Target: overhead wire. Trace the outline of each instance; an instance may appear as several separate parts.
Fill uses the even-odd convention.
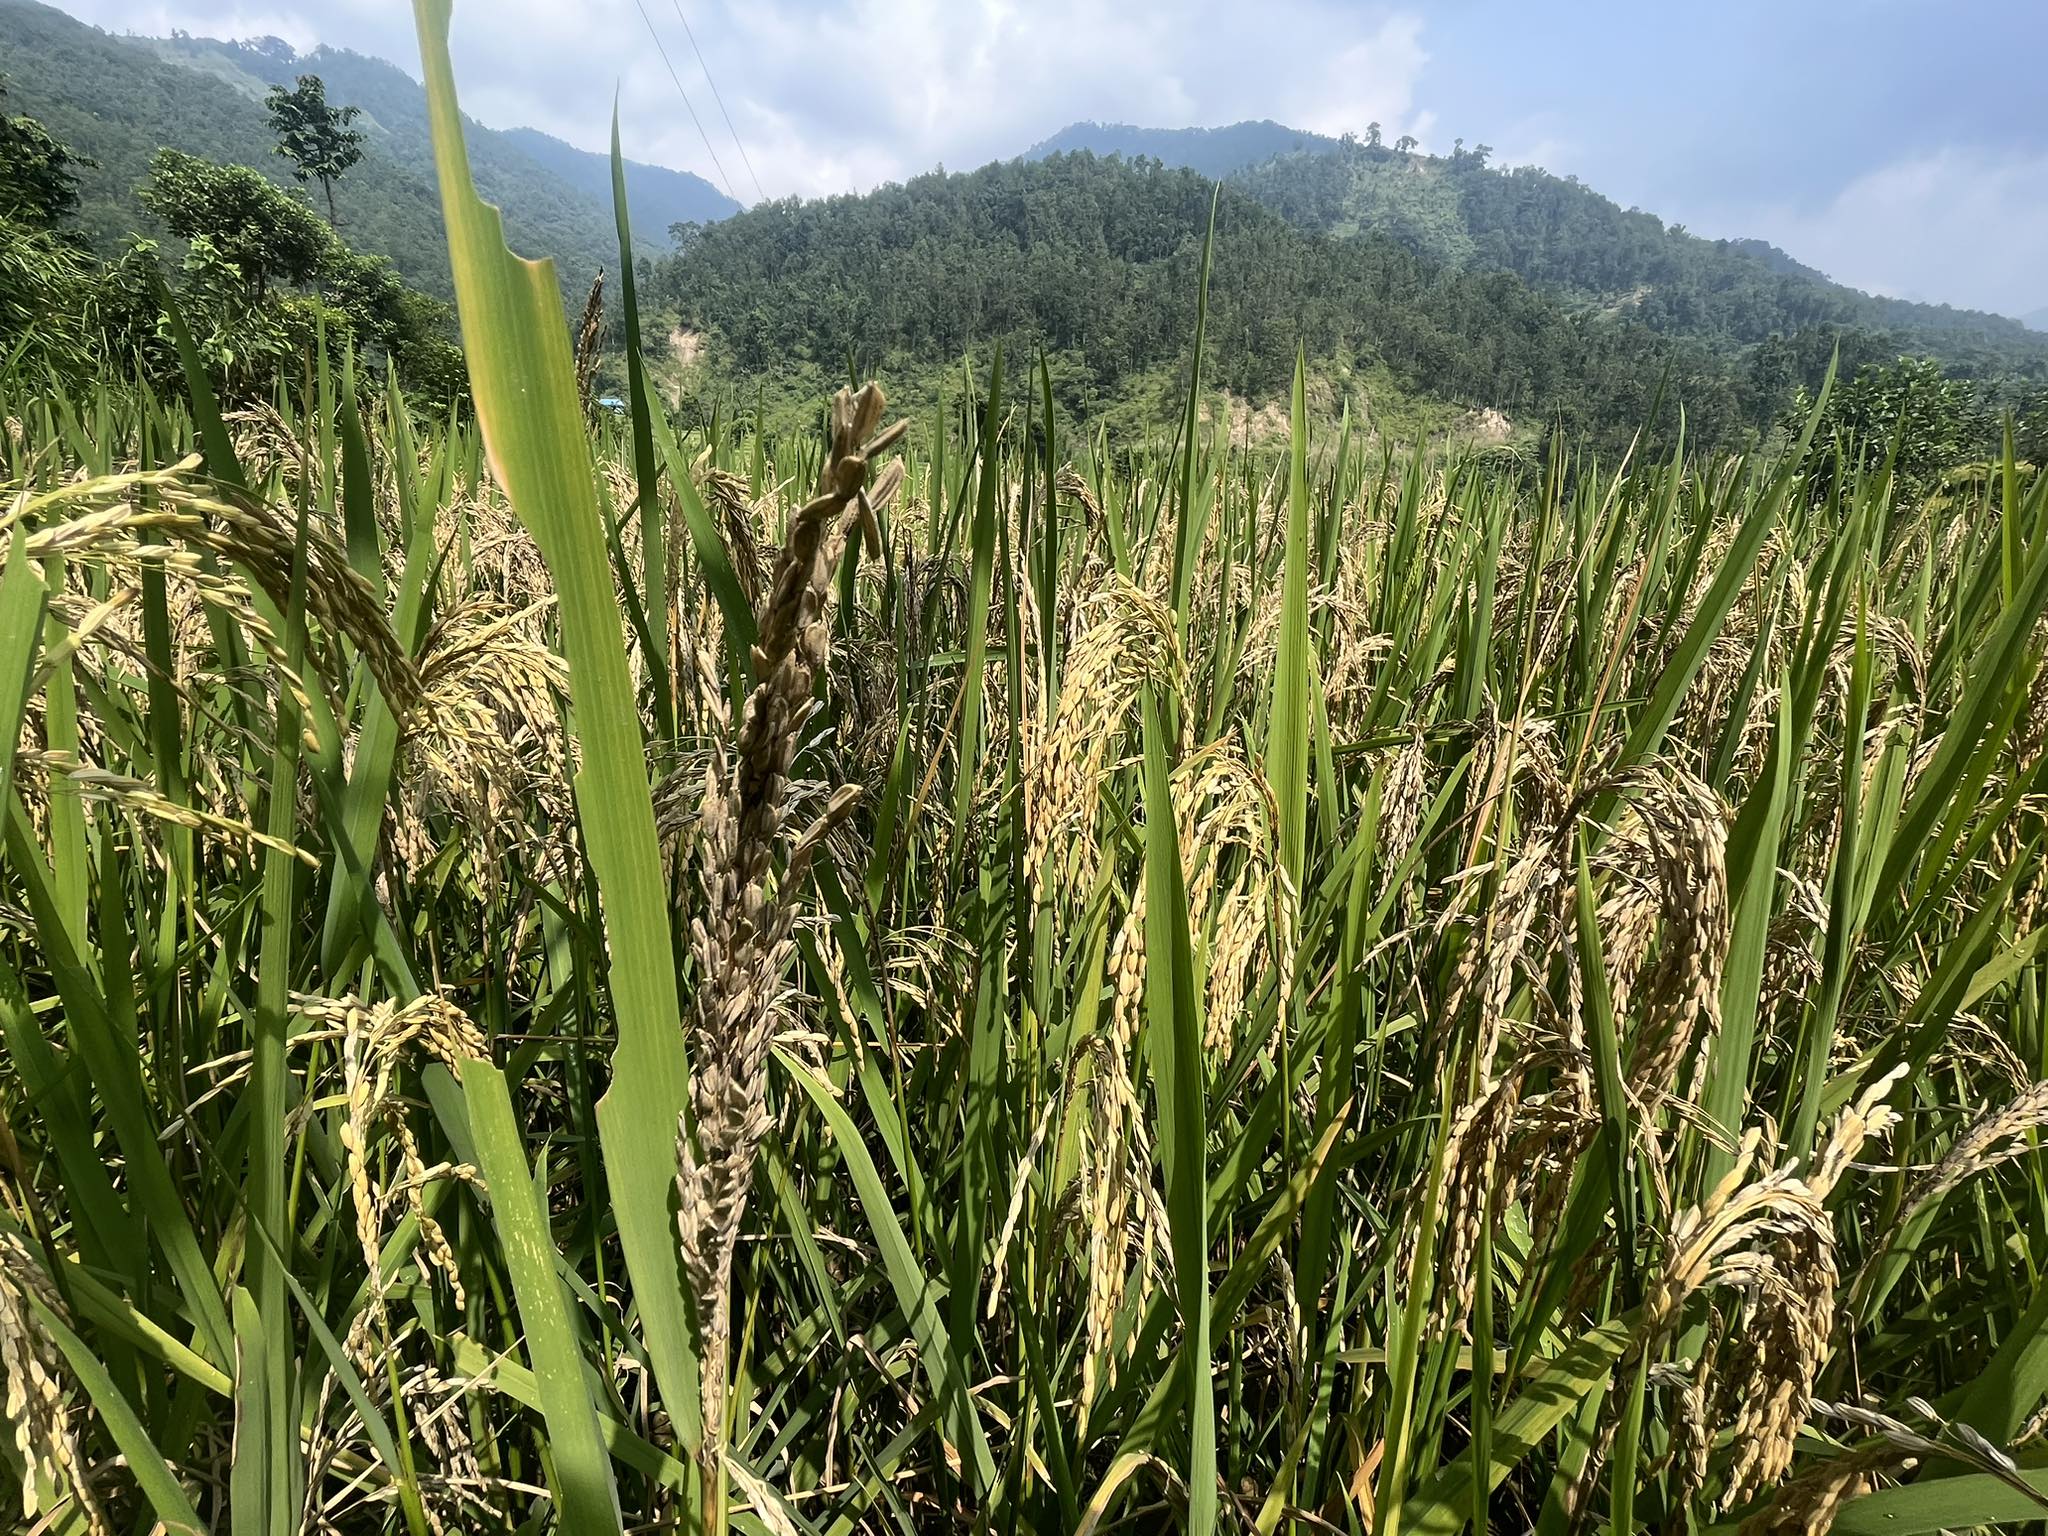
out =
[[[661,58],[669,73],[705,148],[729,196],[735,204],[740,202],[730,180],[710,141],[682,83],[669,58],[642,0],[634,0]]]
[[[755,172],[742,140],[719,91],[709,64],[682,9],[680,0],[672,0],[677,16],[694,51],[720,111],[759,197],[765,201],[767,196],[758,176]]]

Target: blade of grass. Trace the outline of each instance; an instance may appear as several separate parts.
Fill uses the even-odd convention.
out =
[[[1156,1143],[1162,1165],[1174,1263],[1175,1295],[1184,1334],[1176,1366],[1185,1386],[1189,1443],[1187,1528],[1192,1536],[1212,1536],[1218,1514],[1216,1432],[1211,1359],[1206,1153],[1207,1129],[1200,1001],[1195,991],[1188,901],[1183,882],[1178,829],[1170,790],[1165,731],[1158,701],[1148,689],[1143,706],[1146,913],[1145,1042],[1152,1077],[1158,1088]]]
[[[642,540],[644,586],[642,600],[654,646],[648,660],[661,717],[672,735],[674,728],[672,685],[668,675],[669,645],[668,632],[669,554],[659,489],[659,472],[652,435],[650,396],[641,354],[641,331],[624,165],[615,96],[611,130],[611,179],[619,258],[620,286],[633,458]]]
[[[596,1109],[608,1181],[653,1372],[682,1445],[693,1454],[701,1439],[696,1360],[673,1217],[677,1128],[688,1094],[667,902],[639,719],[576,394],[573,367],[552,261],[522,261],[505,244],[501,216],[474,192],[448,51],[452,0],[414,0],[439,179],[476,411],[494,473],[543,554],[556,588],[582,765],[576,784],[585,851],[600,894],[609,953],[607,977],[618,1024],[611,1085]]]
[[[819,1081],[810,1069],[778,1049],[776,1056],[791,1080],[805,1093],[829,1127],[846,1166],[900,1308],[918,1342],[919,1361],[940,1404],[951,1445],[963,1454],[968,1482],[980,1496],[996,1485],[996,1465],[971,1400],[964,1357],[948,1334],[938,1303],[938,1288],[918,1267],[889,1195],[854,1123],[837,1101],[829,1085]]]
[[[466,1061],[460,1076],[492,1213],[513,1285],[547,1427],[563,1527],[579,1536],[620,1536],[622,1518],[594,1406],[584,1378],[582,1340],[556,1272],[558,1252],[527,1161],[504,1074],[485,1060]]]

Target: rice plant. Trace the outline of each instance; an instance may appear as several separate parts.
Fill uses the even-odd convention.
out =
[[[777,438],[742,417],[677,429],[630,362],[631,415],[589,422],[553,272],[515,259],[467,177],[440,0],[418,7],[476,417],[430,422],[322,348],[271,404],[223,411],[190,349],[186,399],[4,385],[0,967],[0,1366],[22,1530],[263,1532],[987,1532],[1923,1531],[2048,1522],[2044,955],[2048,480],[2016,462],[1922,502],[1876,442],[1795,440],[1751,458],[1699,457],[1669,421],[1612,464],[1554,442],[1539,465],[1401,450],[1310,417],[1298,367],[1288,452],[1247,451],[1205,421],[1198,329],[1178,432],[1112,443],[1059,420],[1044,371],[995,354],[945,411],[906,430],[874,383],[821,402],[819,432]]]

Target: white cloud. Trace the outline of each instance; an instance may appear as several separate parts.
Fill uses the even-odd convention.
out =
[[[1343,0],[1272,0],[1256,8],[1229,0],[1104,4],[1099,0],[849,0],[681,0],[754,169],[769,196],[859,190],[945,164],[959,169],[1017,154],[1071,121],[1087,118],[1171,127],[1265,117],[1334,134],[1379,119],[1388,135],[1426,134],[1430,119],[1415,106],[1415,85],[1427,60],[1418,16]],[[649,31],[651,22],[735,191],[750,202],[756,191],[670,0],[457,0],[452,39],[465,110],[490,125],[534,125],[590,149],[606,147],[613,86],[618,85],[627,154],[720,179]],[[302,48],[318,40],[381,55],[417,73],[411,6],[398,0],[61,0],[75,14],[110,29],[234,36],[276,34]]]
[[[1819,205],[1767,203],[1713,210],[1695,221],[1695,230],[1764,238],[1846,284],[1868,291],[2017,315],[2048,301],[2048,156],[1951,145],[1914,153],[1858,177]]]
[[[176,29],[211,35],[240,37],[277,36],[302,49],[320,40],[310,22],[296,9],[202,4],[138,3],[134,0],[70,0],[59,7],[87,23],[118,33],[163,36]]]
[[[1007,0],[862,0],[818,15],[787,0],[735,4],[728,0],[714,14],[731,43],[732,65],[712,59],[745,136],[759,140],[754,161],[773,191],[822,192],[901,178],[941,162],[962,168],[1018,153],[1072,120],[1091,118],[1154,126],[1213,125],[1266,116],[1311,129],[1340,132],[1377,118],[1399,132],[1412,112],[1413,85],[1424,62],[1418,21],[1397,14],[1369,20],[1319,0],[1278,0],[1259,9],[1211,0],[1183,7],[1105,6],[1093,0],[1051,0],[1026,7]],[[1324,66],[1303,70],[1302,60],[1321,58]]]

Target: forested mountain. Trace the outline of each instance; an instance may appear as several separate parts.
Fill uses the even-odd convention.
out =
[[[1818,324],[1887,331],[1910,350],[1932,352],[1969,371],[1987,374],[2009,368],[2048,366],[2048,346],[2016,320],[1977,311],[1872,296],[1847,288],[1759,240],[1706,240],[1639,210],[1626,210],[1582,183],[1529,166],[1496,171],[1479,150],[1435,158],[1356,141],[1326,153],[1283,155],[1239,174],[1244,190],[1304,227],[1340,233],[1384,231],[1457,264],[1510,270],[1548,291],[1581,301],[1625,307],[1652,328],[1736,347]]]
[[[930,174],[859,197],[765,203],[748,212],[695,175],[629,164],[628,190],[642,253],[666,252],[671,225],[692,225],[687,246],[658,263],[648,337],[658,350],[672,321],[708,340],[707,361],[733,379],[838,378],[850,350],[868,366],[926,375],[997,339],[1050,354],[1058,392],[1074,407],[1097,411],[1130,403],[1185,367],[1212,180],[1221,176],[1207,362],[1215,385],[1256,404],[1280,392],[1298,338],[1330,391],[1502,412],[1521,423],[1558,419],[1588,435],[1622,436],[1640,424],[1667,377],[1698,432],[1729,442],[1767,427],[1798,387],[1812,385],[1838,342],[1847,366],[1921,352],[1988,386],[1990,404],[2048,377],[2048,336],[2001,317],[1860,295],[1759,241],[1705,241],[1563,177],[1490,167],[1485,147],[1435,158],[1378,137],[1334,139],[1263,120],[1204,131],[1076,123],[1020,159],[962,175]],[[326,47],[300,57],[285,43],[115,37],[32,0],[0,0],[9,103],[98,165],[83,170],[73,228],[104,258],[131,237],[167,234],[135,194],[162,145],[290,181],[263,104],[268,88],[316,73],[334,105],[361,108],[364,155],[334,186],[338,233],[352,251],[386,255],[407,283],[445,298],[449,283],[422,89],[387,61]],[[467,125],[478,190],[502,207],[516,248],[554,256],[571,302],[616,255],[608,160],[528,129],[494,131]]]
[[[291,83],[300,73],[320,74],[332,99],[361,106],[395,159],[431,182],[434,172],[424,90],[409,74],[390,62],[344,49],[321,46],[300,57],[275,38],[244,44],[179,36],[150,44],[173,59],[202,66],[218,59],[267,86]],[[506,206],[547,207],[551,217],[583,219],[595,208],[607,252],[614,247],[610,156],[586,151],[532,128],[486,129],[470,121],[467,130],[473,167],[483,195]],[[737,211],[739,204],[694,174],[628,160],[628,201],[637,240],[653,249],[666,248],[672,222],[717,220]]]
[[[930,174],[862,196],[770,202],[703,230],[683,252],[657,265],[650,297],[713,341],[716,360],[738,378],[762,378],[795,369],[842,377],[850,353],[862,369],[901,373],[952,366],[966,352],[1005,338],[1014,355],[1043,346],[1053,358],[1056,387],[1077,410],[1100,410],[1153,369],[1183,367],[1194,326],[1202,243],[1214,183],[1186,169],[1080,154],[994,164],[968,174]],[[1227,182],[1218,202],[1208,324],[1210,379],[1254,402],[1282,391],[1300,338],[1321,377],[1339,384],[1368,370],[1402,391],[1516,416],[1557,417],[1587,435],[1625,435],[1647,416],[1667,367],[1700,432],[1727,441],[1766,421],[1792,388],[1826,366],[1827,340],[1770,349],[1740,363],[1689,340],[1545,296],[1513,274],[1439,262],[1390,237],[1340,239],[1304,232]]]
[[[218,161],[252,166],[284,185],[290,168],[272,152],[276,141],[262,102],[267,88],[307,72],[322,76],[332,103],[362,107],[365,156],[335,185],[340,227],[355,249],[387,255],[410,284],[447,296],[447,260],[421,87],[395,65],[342,50],[321,48],[302,58],[276,38],[250,43],[120,37],[92,28],[36,0],[0,0],[0,73],[5,73],[12,109],[42,120],[58,138],[100,163],[81,176],[78,227],[101,254],[112,254],[130,233],[162,233],[135,195],[156,149],[167,145]],[[579,294],[599,268],[616,266],[617,251],[609,188],[609,161],[530,131],[497,132],[470,122],[466,126],[478,189],[504,208],[509,236],[519,249],[557,257],[565,288]],[[628,164],[629,195],[638,241],[652,252],[666,247],[668,225],[680,216],[717,219],[736,205],[701,180],[662,168]]]
[[[1338,140],[1258,122],[1218,129],[1156,130],[1074,124],[1046,143],[1064,148],[1145,156],[1235,179],[1247,193],[1302,228],[1340,236],[1368,233],[1388,236],[1441,263],[1514,272],[1538,288],[1580,305],[1625,310],[1653,330],[1692,337],[1728,351],[1819,326],[1886,332],[1898,348],[1934,354],[1962,372],[1983,378],[2014,371],[2036,377],[2048,368],[2048,344],[2019,321],[1998,315],[1867,295],[1840,284],[1760,240],[1707,240],[1640,210],[1624,209],[1585,184],[1532,167],[1495,169],[1485,146],[1436,157],[1368,138]]]
[[[670,226],[677,223],[712,222],[738,212],[741,205],[693,173],[628,160],[627,165],[628,204],[636,240],[658,249],[668,247]],[[530,127],[503,130],[498,136],[609,210],[613,196],[609,157],[582,150]]]

